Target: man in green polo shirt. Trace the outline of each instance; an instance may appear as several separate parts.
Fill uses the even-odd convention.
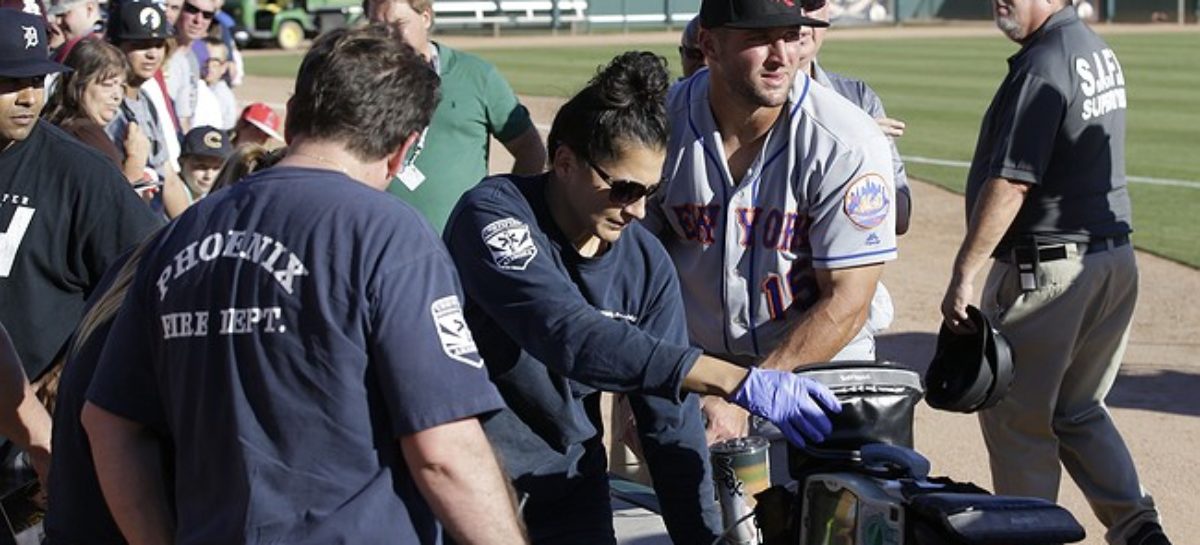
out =
[[[489,136],[495,136],[516,159],[511,172],[518,174],[534,174],[542,171],[546,161],[546,151],[540,136],[532,123],[527,109],[520,103],[509,85],[491,64],[477,57],[429,40],[434,18],[433,0],[364,0],[364,7],[373,22],[382,22],[400,31],[405,41],[427,60],[440,76],[442,96],[431,123],[419,142],[415,163],[408,165],[387,190],[421,211],[437,230],[441,230],[451,210],[462,194],[488,174]]]

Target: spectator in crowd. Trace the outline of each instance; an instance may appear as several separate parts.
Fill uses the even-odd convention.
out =
[[[222,108],[217,97],[204,79],[198,83],[197,92],[197,101],[192,120],[193,127],[206,126],[219,127],[223,125]],[[201,64],[203,75],[209,60],[213,60],[206,55]]]
[[[48,488],[49,506],[44,525],[49,544],[89,543],[99,545],[123,545],[127,543],[117,526],[104,500],[90,452],[90,443],[80,421],[87,389],[92,379],[114,317],[124,298],[147,244],[142,243],[116,261],[97,284],[95,296],[90,299],[71,341],[59,384],[57,404],[54,414],[52,444],[56,453],[49,468],[57,475]]]
[[[118,144],[106,134],[104,128],[118,115],[125,93],[125,83],[130,67],[124,54],[114,46],[102,40],[89,40],[77,45],[68,56],[65,64],[73,70],[62,77],[54,93],[48,101],[43,117],[65,131],[108,157],[124,174],[131,183],[143,181],[153,175],[146,173],[150,144],[135,121],[129,124],[123,141]]]
[[[509,407],[485,423],[488,435],[499,450],[517,489],[527,496],[523,512],[533,543],[615,544],[604,451],[596,405],[599,390],[628,392],[638,423],[638,430],[672,539],[677,543],[713,543],[721,529],[697,399],[686,391],[716,394],[782,426],[793,442],[820,441],[831,429],[825,411],[841,410],[833,394],[815,382],[790,372],[747,369],[704,355],[688,343],[675,270],[661,244],[637,224],[661,174],[668,133],[664,98],[670,81],[664,58],[633,51],[617,58],[559,110],[550,133],[551,171],[532,177],[509,175],[485,179],[465,194],[452,213],[444,237],[467,292],[466,321],[478,339],[480,353]]]
[[[13,344],[4,326],[0,323],[0,435],[10,440],[25,452],[38,477],[43,490],[47,490],[47,479],[51,466],[51,419],[46,409],[38,400],[29,382]]]
[[[174,27],[176,24],[182,11],[184,0],[165,0],[161,3],[164,13],[165,13],[168,26]]]
[[[62,63],[79,41],[103,30],[100,8],[97,0],[54,0],[48,7],[48,15],[53,18],[61,32],[65,43],[56,49],[54,55],[54,60]]]
[[[166,81],[168,94],[173,104],[179,130],[186,133],[192,126],[192,119],[195,114],[198,89],[201,79],[199,61],[192,49],[193,43],[205,39],[217,8],[216,0],[184,0],[181,11],[174,24],[175,31],[176,48],[166,63],[164,76]]]
[[[168,154],[166,140],[173,136],[164,132],[162,121],[142,85],[151,79],[161,67],[165,58],[167,39],[170,35],[170,27],[166,26],[161,9],[154,3],[122,2],[108,28],[108,39],[125,54],[129,67],[124,86],[124,98],[116,116],[106,125],[106,131],[113,141],[123,143],[127,138],[129,127],[135,124],[150,142],[147,166],[156,172],[159,180],[164,180],[174,172]]]
[[[234,184],[254,172],[271,167],[286,155],[287,148],[270,149],[258,144],[246,144],[235,148],[232,154],[226,161],[217,177],[210,192],[214,192]]]
[[[215,20],[219,24],[221,33],[220,37],[228,49],[228,60],[225,78],[227,83],[231,88],[240,86],[244,78],[244,59],[234,37],[234,30],[236,26],[236,22],[234,18],[223,10],[218,10]]]
[[[130,66],[125,85],[125,97],[118,113],[106,127],[106,132],[114,142],[125,142],[130,123],[135,123],[150,142],[148,166],[158,176],[156,182],[161,182],[161,191],[155,196],[167,218],[175,217],[190,204],[186,188],[179,177],[177,167],[171,159],[169,148],[176,138],[169,119],[161,116],[150,95],[154,85],[152,81],[164,61],[171,28],[166,25],[162,10],[157,4],[129,1],[120,4],[113,20],[108,23],[108,39],[124,52]]]
[[[423,56],[442,78],[442,96],[429,128],[421,137],[413,157],[407,160],[412,164],[388,190],[419,209],[438,230],[443,226],[451,209],[463,192],[487,175],[490,138],[494,136],[516,158],[512,171],[517,174],[533,174],[541,172],[547,162],[545,148],[526,108],[520,103],[509,85],[493,66],[475,56],[448,47],[430,39],[434,18],[433,0],[365,0],[364,6],[372,21],[386,23]]]
[[[234,128],[233,142],[235,146],[241,146],[249,144],[266,145],[272,141],[284,142],[283,136],[279,133],[281,122],[279,115],[268,105],[257,101],[244,108]]]
[[[81,414],[105,500],[129,543],[435,543],[440,537],[439,521],[459,544],[523,544],[514,499],[477,419],[504,407],[463,324],[456,273],[435,233],[410,206],[380,195],[431,115],[437,98],[437,77],[414,52],[377,27],[332,30],[317,39],[303,60],[289,106],[288,129],[293,145],[283,162],[196,204],[151,242],[111,326]],[[170,443],[173,480],[162,471],[160,448]],[[374,90],[364,101],[361,88]]]
[[[191,204],[206,196],[211,190],[220,172],[233,150],[228,137],[225,132],[210,126],[195,127],[186,135],[181,156],[181,177],[187,189],[187,195]]]
[[[681,35],[681,41],[679,49],[683,77],[687,78],[706,65],[704,54],[702,50],[698,48],[697,38],[700,26],[699,19],[699,14],[691,19],[684,29]]]
[[[9,329],[27,377],[36,380],[49,372],[63,351],[68,337],[80,317],[85,298],[92,292],[101,275],[122,251],[134,244],[159,224],[130,188],[128,182],[108,159],[39,117],[45,103],[44,76],[67,68],[48,59],[44,19],[10,9],[0,9],[0,242],[0,319]]]
[[[15,335],[18,352],[30,377],[39,377],[62,348],[68,331],[78,319],[83,299],[118,252],[130,246],[157,224],[116,168],[100,155],[47,122],[38,119],[46,98],[40,82],[46,74],[66,67],[49,61],[45,45],[45,27],[42,19],[11,10],[1,10],[0,16],[0,123],[0,221],[6,242],[0,248],[0,318]],[[30,38],[20,27],[36,29]],[[75,232],[66,226],[77,226],[85,231]]]
[[[230,64],[228,46],[220,39],[210,37],[203,40],[208,50],[208,55],[204,65],[203,78],[206,87],[211,93],[216,101],[220,114],[220,124],[213,125],[223,130],[230,130],[235,126],[238,116],[237,102],[226,77]]]

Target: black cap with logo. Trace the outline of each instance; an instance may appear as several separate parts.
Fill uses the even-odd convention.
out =
[[[116,9],[108,25],[108,36],[115,44],[123,41],[164,39],[173,35],[173,27],[167,23],[165,14],[159,5],[152,2],[139,0],[135,1],[123,0]]]
[[[50,60],[49,56],[45,21],[43,17],[8,8],[0,8],[0,77],[13,78],[28,78],[53,73],[71,71],[68,67]]]
[[[701,26],[708,29],[723,27],[742,29],[756,29],[801,26],[822,27],[830,26],[828,22],[806,16],[802,6],[803,0],[703,0],[700,12]]]
[[[202,126],[191,129],[186,135],[182,145],[180,156],[197,156],[214,157],[222,159],[226,159],[231,155],[233,150],[228,137],[223,131],[210,126]]]

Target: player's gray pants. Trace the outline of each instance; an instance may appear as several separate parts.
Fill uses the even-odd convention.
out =
[[[1015,265],[997,262],[990,271],[982,296],[983,310],[1013,346],[1016,369],[1011,390],[997,406],[978,414],[990,455],[993,485],[998,494],[1033,496],[1056,501],[1063,465],[1087,498],[1098,519],[1109,529],[1105,539],[1119,545],[1143,521],[1159,519],[1152,498],[1141,488],[1133,461],[1104,403],[1119,370],[1137,297],[1137,269],[1132,244],[1112,249],[1040,264],[1041,283],[1035,291],[1022,292]]]

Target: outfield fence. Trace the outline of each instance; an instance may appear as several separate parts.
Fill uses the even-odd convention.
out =
[[[555,31],[588,32],[607,29],[681,27],[697,14],[701,0],[438,0],[433,3],[439,28],[477,27],[489,28],[496,34],[511,28],[540,28]],[[831,19],[840,25],[928,23],[956,21],[987,20],[991,18],[991,3],[986,0],[829,0]],[[1163,23],[1194,24],[1200,14],[1200,0],[1075,0],[1082,15],[1089,20],[1120,23]]]

